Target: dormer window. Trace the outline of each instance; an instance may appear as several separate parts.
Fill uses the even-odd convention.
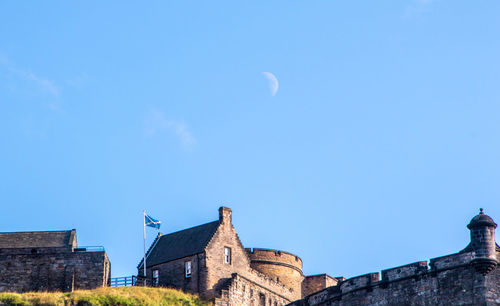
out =
[[[224,247],[224,263],[227,264],[231,264],[231,248],[227,247]]]
[[[187,278],[191,277],[191,270],[192,272],[191,265],[191,261],[186,261],[185,264],[185,277]]]

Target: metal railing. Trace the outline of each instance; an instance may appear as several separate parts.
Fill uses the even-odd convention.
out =
[[[133,276],[127,276],[125,277],[121,277],[111,278],[110,281],[110,287],[119,287],[138,286],[155,286],[152,281],[151,279],[144,279],[143,277]]]
[[[105,250],[106,249],[102,246],[80,246],[76,248],[75,247],[74,252],[104,252]]]
[[[137,282],[137,276],[128,276],[126,277],[121,277],[111,278],[110,281],[110,287],[122,287],[127,286],[125,287],[131,286],[135,286],[135,285]]]

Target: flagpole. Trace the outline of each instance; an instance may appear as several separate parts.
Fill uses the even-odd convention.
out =
[[[145,209],[143,212],[143,220],[144,238],[144,250],[143,265],[144,283],[144,287],[146,284],[146,225],[145,221],[146,215]]]

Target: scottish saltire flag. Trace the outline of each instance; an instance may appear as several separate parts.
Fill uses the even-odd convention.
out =
[[[145,215],[145,225],[151,227],[158,229],[160,228],[161,222],[161,221],[155,219],[146,214]]]

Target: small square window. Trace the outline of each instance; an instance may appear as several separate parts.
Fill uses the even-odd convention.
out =
[[[153,270],[153,286],[158,286],[159,282],[159,270]]]
[[[187,278],[191,277],[191,261],[187,261],[186,263],[185,261],[185,277]]]
[[[224,263],[227,264],[231,264],[231,248],[227,247],[224,247]]]

